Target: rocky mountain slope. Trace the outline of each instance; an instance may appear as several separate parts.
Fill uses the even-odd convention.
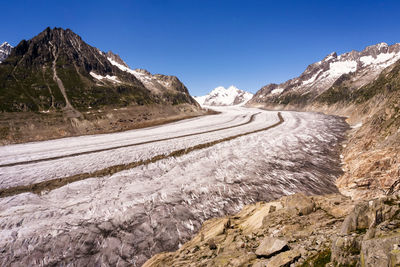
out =
[[[245,266],[262,267],[305,266],[398,266],[400,262],[400,252],[399,248],[400,236],[400,198],[399,194],[369,201],[354,201],[339,194],[320,196],[306,196],[302,194],[294,194],[269,203],[262,202],[246,206],[238,213],[234,215],[207,221],[197,235],[175,252],[158,254],[145,263],[143,267],[168,266],[205,266],[230,266],[234,267]]]
[[[0,46],[0,63],[4,61],[10,54],[13,47],[9,44],[6,42],[5,42],[1,45]]]
[[[211,106],[228,106],[239,105],[241,106],[247,103],[253,96],[253,94],[239,89],[232,85],[231,87],[225,88],[221,86],[214,89],[208,94],[204,96],[195,97],[195,99],[200,105]]]
[[[326,101],[326,91],[340,84],[346,84],[346,90],[353,91],[375,80],[380,73],[387,67],[393,64],[400,59],[400,44],[395,44],[389,47],[385,42],[365,48],[361,53],[355,50],[338,56],[335,52],[327,56],[321,61],[311,64],[307,68],[299,77],[291,79],[281,84],[270,84],[265,86],[258,91],[250,102],[250,104],[255,105],[259,104],[274,107],[279,106],[281,108],[288,106],[297,107],[308,105],[312,102],[322,102]]]
[[[400,91],[400,44],[389,46],[382,43],[377,45],[368,47],[361,52],[354,51],[337,57],[333,54],[322,61],[310,65],[304,73],[299,77],[282,84],[271,90],[274,86],[270,85],[261,89],[249,103],[250,106],[259,106],[271,109],[283,109],[324,112],[325,113],[346,116],[353,129],[348,133],[348,141],[344,144],[343,159],[345,174],[337,180],[337,184],[342,193],[355,198],[364,198],[382,196],[399,179],[400,159],[399,151],[400,147],[400,138],[398,130],[400,126],[399,115]],[[323,74],[315,75],[314,86],[309,86],[303,80],[320,65],[330,66],[325,71],[316,71]],[[357,66],[351,72],[349,68],[342,68],[341,76],[335,80],[332,75],[332,68],[334,64],[351,65]],[[282,92],[272,91],[284,88]],[[301,85],[291,87],[296,82]]]
[[[131,70],[121,58],[111,52],[105,53],[87,44],[77,35],[68,29],[54,28],[48,28],[30,40],[23,40],[13,49],[8,57],[0,66],[0,111],[3,118],[1,128],[1,139],[5,139],[10,142],[21,141],[18,136],[29,135],[28,129],[19,129],[24,126],[18,121],[31,117],[31,128],[41,128],[41,124],[48,125],[54,125],[56,130],[62,130],[60,134],[52,137],[73,135],[86,133],[105,132],[126,129],[118,124],[119,120],[136,120],[139,112],[148,119],[158,117],[149,115],[153,111],[179,116],[201,113],[199,105],[189,94],[187,89],[176,76],[153,75],[143,70]],[[47,138],[46,134],[35,132],[39,135],[24,140],[38,140]],[[125,110],[121,112],[113,112],[119,109]],[[143,111],[143,107],[150,107]]]

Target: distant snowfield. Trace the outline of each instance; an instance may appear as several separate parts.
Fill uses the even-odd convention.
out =
[[[239,89],[232,85],[231,87],[225,88],[221,86],[215,88],[208,94],[204,96],[193,97],[201,106],[244,106],[253,96],[253,94]]]
[[[174,249],[194,235],[204,220],[238,211],[246,204],[257,201],[268,200],[299,191],[315,194],[336,192],[334,181],[340,172],[340,159],[336,150],[347,126],[340,118],[313,113],[281,112],[285,122],[269,130],[247,135],[175,158],[169,158],[100,178],[95,177],[73,183],[40,195],[25,193],[0,199],[0,247],[4,248],[0,256],[0,265],[13,264],[58,264],[72,262],[78,266],[93,263],[122,266],[132,264],[139,266],[152,255],[161,251]],[[219,107],[220,114],[190,119],[165,125],[119,133],[77,137],[0,147],[0,165],[42,159],[42,162],[4,167],[0,167],[0,188],[5,188],[30,184],[139,160],[242,133],[246,133],[272,125],[278,121],[277,112],[237,107]],[[174,139],[53,160],[43,160],[47,158],[161,139],[178,137]],[[236,126],[249,121],[252,114],[255,119],[246,125]],[[238,126],[223,130],[217,129]],[[199,132],[217,130],[209,133]],[[178,136],[196,134],[186,137]]]

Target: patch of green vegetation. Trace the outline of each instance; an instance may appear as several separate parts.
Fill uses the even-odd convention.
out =
[[[382,202],[386,205],[393,206],[397,203],[396,202],[394,199],[390,198],[385,200]]]
[[[339,264],[336,266],[341,267],[356,267],[357,266],[357,262],[355,261],[349,264]]]
[[[38,67],[26,68],[24,64],[20,64],[14,69],[11,64],[1,64],[0,67],[0,110],[8,112],[19,111],[37,111],[50,108],[52,99],[49,89],[49,86],[56,85],[51,81],[46,81],[44,73],[48,71],[48,67]]]
[[[0,139],[2,139],[6,138],[10,131],[9,127],[0,127]]]
[[[367,232],[367,228],[363,228],[361,229],[357,229],[354,231],[358,234],[365,234]]]
[[[352,100],[357,103],[361,103],[365,102],[373,97],[378,94],[387,92],[389,93],[400,90],[400,63],[396,63],[398,64],[389,72],[380,74],[378,78],[373,82],[366,85],[355,91],[352,96]]]
[[[327,249],[314,256],[307,259],[300,267],[323,267],[331,261],[331,250]]]
[[[360,253],[360,248],[354,245],[352,245],[345,247],[344,250],[345,251],[349,254],[352,255],[359,255]],[[356,232],[359,233],[359,232],[364,233],[366,232],[366,229],[364,229],[358,230],[358,228]]]
[[[308,102],[312,97],[311,93],[309,93],[301,95],[293,93],[288,93],[278,98],[273,100],[274,103],[279,104],[285,105],[289,104],[298,105],[306,105]]]
[[[164,92],[162,96],[163,100],[167,102],[173,104],[171,105],[176,105],[190,102],[190,100],[188,96],[186,94],[179,92],[175,93],[175,92],[166,91],[168,92]]]
[[[331,104],[342,102],[345,102],[350,100],[351,94],[350,90],[346,87],[337,86],[333,86],[327,90],[317,97],[316,100],[317,101],[322,103]]]
[[[76,69],[74,65],[67,64],[63,58],[60,58],[57,62],[57,74],[62,81],[66,90],[67,95],[72,105],[79,110],[87,110],[90,105],[93,108],[101,108],[105,106],[118,107],[128,106],[132,104],[141,105],[151,104],[156,102],[147,89],[129,84],[120,84],[106,83],[103,85],[97,85],[91,81],[92,77],[85,77],[84,70]],[[81,75],[78,71],[82,71]]]

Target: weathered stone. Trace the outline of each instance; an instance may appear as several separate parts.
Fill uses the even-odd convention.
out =
[[[368,204],[369,203],[360,203],[355,206],[353,210],[345,219],[342,225],[341,231],[342,232],[340,233],[345,235],[357,230],[361,230],[366,229],[369,227],[368,215],[367,214],[369,209]]]
[[[394,245],[400,244],[400,233],[396,233],[391,236],[376,238],[370,240],[366,240],[362,242],[361,247],[361,262],[363,266],[393,266],[388,264],[392,258],[392,251],[393,253],[393,262],[399,257],[397,250],[393,250]]]
[[[278,254],[270,259],[266,266],[269,267],[275,267],[288,266],[292,263],[294,262],[301,257],[301,255],[299,251],[293,250],[289,250],[291,251],[286,251]]]
[[[269,213],[275,212],[276,210],[276,206],[272,205],[271,205],[269,209]]]
[[[315,205],[315,204],[311,198],[304,195],[305,194],[298,193],[293,195],[292,195],[282,198],[285,208],[290,209],[288,210],[293,210],[299,215],[307,215],[314,211]]]
[[[251,266],[254,267],[266,267],[269,261],[269,259],[267,260],[263,259],[265,260],[258,260]]]
[[[355,236],[346,236],[344,237],[340,237],[336,238],[332,244],[332,249],[331,260],[340,264],[344,266],[349,266],[357,262],[359,262],[360,258],[361,242],[361,237]]]
[[[271,237],[265,237],[259,246],[256,251],[256,255],[262,257],[266,257],[274,255],[274,254],[283,250],[288,249],[287,242],[283,240],[278,239]]]
[[[250,262],[255,259],[256,259],[256,255],[255,255],[252,253],[247,253],[249,254],[245,254],[240,257],[235,258],[230,260],[229,264],[227,266],[237,267],[242,266],[248,266],[244,264],[246,264]]]
[[[400,251],[399,249],[395,249],[390,252],[390,259],[389,266],[392,267],[396,267],[400,266]]]
[[[208,242],[209,247],[212,251],[213,250],[217,249],[216,243],[215,243],[214,239],[210,239]]]

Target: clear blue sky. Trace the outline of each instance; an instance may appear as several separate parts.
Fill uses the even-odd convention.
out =
[[[7,41],[13,45],[24,39],[30,39],[48,26],[69,28],[81,36],[88,43],[104,51],[111,50],[119,55],[133,68],[144,68],[153,73],[171,74],[179,77],[189,89],[192,95],[203,95],[218,85],[227,86],[232,84],[242,89],[254,92],[264,85],[273,82],[281,82],[299,75],[308,65],[321,59],[332,51],[341,53],[353,50],[362,50],[365,46],[381,42],[392,44],[400,41],[400,1],[371,0],[355,1],[328,0],[310,1],[257,1],[247,0],[239,1],[197,0],[89,1],[62,0],[44,1],[2,1],[2,26],[0,30],[0,42]]]

